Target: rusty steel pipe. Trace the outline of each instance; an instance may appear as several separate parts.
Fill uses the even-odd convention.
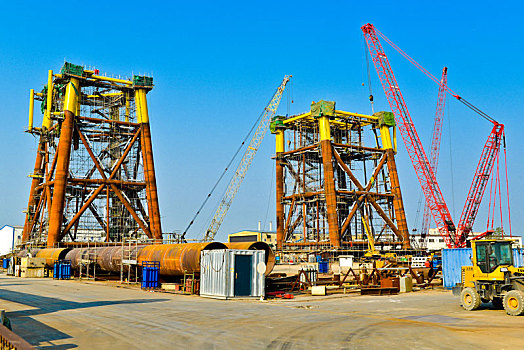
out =
[[[281,155],[277,153],[276,162],[276,233],[277,249],[281,251],[284,238],[285,213],[284,206],[282,201],[284,194],[284,167],[281,160]]]
[[[75,248],[71,250],[66,254],[65,259],[71,261],[71,267],[74,269],[78,269],[81,265],[83,260],[91,260],[92,262],[96,262],[97,257],[99,253],[104,247],[91,247],[89,248]],[[120,267],[119,269],[118,271],[120,271]]]
[[[386,149],[387,161],[387,167],[388,167],[391,185],[391,193],[394,195],[393,204],[395,215],[396,223],[399,233],[399,237],[402,241],[402,245],[403,249],[409,249],[411,248],[409,236],[409,232],[407,224],[404,206],[399,181],[398,175],[396,167],[395,158],[393,149]]]
[[[324,175],[324,188],[326,200],[326,210],[328,222],[329,234],[330,242],[334,249],[340,248],[340,234],[338,222],[337,203],[333,164],[332,145],[330,140],[321,140],[320,142]]]
[[[71,249],[69,248],[45,248],[37,251],[35,257],[41,258],[45,258],[46,260],[46,267],[53,267],[55,262],[56,261],[65,259],[67,254]]]
[[[29,240],[30,229],[32,225],[34,218],[31,213],[32,209],[37,203],[35,196],[36,188],[42,183],[44,174],[43,167],[44,154],[46,151],[45,137],[40,136],[39,145],[37,152],[33,175],[34,177],[32,178],[29,197],[26,217],[23,230],[22,241],[25,242]]]
[[[182,275],[186,272],[191,273],[196,272],[200,272],[200,254],[202,250],[227,249],[225,244],[217,242],[210,242],[208,243],[166,244],[160,244],[136,246],[131,246],[128,253],[129,246],[116,246],[67,249],[66,259],[71,261],[71,268],[78,269],[81,265],[83,260],[89,260],[93,262],[102,270],[108,272],[121,272],[122,256],[123,252],[125,259],[136,260],[140,266],[143,261],[156,261],[160,262],[160,274],[168,276],[178,276]],[[260,242],[255,242],[259,244],[250,243],[253,247],[244,249],[260,249],[264,250],[269,249],[266,254],[268,256],[266,265],[270,273],[274,265],[274,255],[267,244]],[[127,271],[125,265],[123,270]]]
[[[114,246],[101,248],[97,255],[96,260],[97,264],[101,270],[108,272],[117,272],[121,270],[123,255],[125,259],[133,260],[137,260],[138,252],[145,246],[130,246]],[[129,265],[124,265],[123,269],[126,273]]]
[[[144,173],[146,185],[146,189],[149,214],[150,231],[151,231],[153,237],[160,243],[162,242],[162,233],[160,215],[156,179],[153,156],[151,135],[149,123],[141,123],[141,143],[144,166]]]
[[[143,261],[160,261],[160,275],[175,276],[184,275],[185,272],[189,273],[200,272],[200,255],[202,250],[228,249],[225,244],[217,242],[210,242],[208,243],[197,243],[175,244],[165,244],[149,245],[142,248],[138,253],[137,261],[140,265]]]
[[[24,257],[28,257],[29,255],[29,254],[33,257],[35,257],[37,253],[40,249],[38,248],[33,248],[28,251],[27,249],[24,249],[20,251],[16,254],[16,256],[21,258]]]
[[[58,152],[56,169],[55,172],[55,182],[53,190],[53,195],[49,217],[49,229],[47,241],[47,246],[51,248],[59,241],[62,228],[66,189],[69,170],[70,156],[75,115],[70,111],[65,109],[64,114],[65,118],[62,123],[60,135],[57,152]]]
[[[225,243],[228,249],[249,250],[265,250],[265,258],[266,270],[264,274],[267,276],[271,273],[274,267],[275,263],[275,255],[272,249],[267,243],[263,242],[236,242],[232,243]]]

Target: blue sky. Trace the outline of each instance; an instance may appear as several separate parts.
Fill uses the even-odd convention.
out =
[[[524,206],[522,176],[524,169],[519,158],[524,149],[519,130],[522,126],[524,72],[521,67],[524,44],[520,2],[419,2],[365,2],[361,1],[291,2],[252,1],[232,2],[96,2],[55,2],[51,5],[30,1],[4,3],[0,24],[1,113],[3,120],[0,142],[2,165],[0,215],[0,224],[23,224],[29,186],[28,176],[34,164],[36,140],[23,132],[27,122],[29,88],[40,89],[46,80],[48,69],[59,70],[64,60],[96,67],[102,72],[126,75],[137,73],[154,74],[155,88],[149,95],[149,101],[162,222],[165,231],[183,230],[240,142],[285,74],[293,74],[293,103],[289,108],[292,114],[307,111],[312,100],[335,100],[339,109],[370,113],[365,74],[364,42],[359,28],[369,21],[436,76],[445,64],[449,69],[448,83],[451,88],[506,125],[508,161],[514,233],[520,233],[524,225],[519,209]],[[440,185],[457,222],[483,145],[492,126],[456,101],[449,100],[449,112],[445,118],[439,172]],[[217,237],[224,240],[226,234],[244,229],[257,229],[257,221],[274,222],[273,137],[268,133]],[[391,49],[384,45],[420,136],[426,143],[430,138],[438,87]],[[398,166],[410,229],[414,224],[419,192],[418,182],[403,145],[399,142]],[[200,238],[218,200],[217,195],[190,232],[190,238]],[[377,111],[389,109],[374,69],[372,79]],[[485,228],[486,209],[483,204],[475,229],[479,231]],[[281,102],[280,114],[286,113],[288,108],[286,95]]]

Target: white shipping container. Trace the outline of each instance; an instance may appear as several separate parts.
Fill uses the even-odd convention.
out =
[[[221,250],[205,250],[201,252],[200,269],[200,296],[224,299],[243,297],[241,298],[257,298],[265,296],[265,251],[259,250],[246,250],[225,249]]]

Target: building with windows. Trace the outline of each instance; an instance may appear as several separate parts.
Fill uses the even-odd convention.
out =
[[[437,228],[430,228],[428,234],[425,238],[426,239],[422,238],[420,234],[415,234],[411,235],[412,242],[416,247],[420,248],[425,247],[427,251],[434,251],[443,249],[447,247],[443,237],[439,233]],[[519,247],[522,247],[522,236],[513,236],[511,238],[517,241]],[[468,237],[468,239],[475,237],[481,234],[481,232],[472,232]],[[504,238],[509,239],[509,236],[504,236]],[[491,238],[496,238],[495,236]]]

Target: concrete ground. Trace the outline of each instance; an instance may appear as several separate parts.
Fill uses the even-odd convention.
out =
[[[500,310],[491,310],[487,304],[480,310],[472,312],[464,311],[450,292],[433,290],[393,296],[334,295],[326,297],[299,297],[293,300],[263,301],[229,301],[208,299],[200,297],[148,292],[95,282],[62,281],[46,279],[23,279],[0,275],[0,309],[5,309],[15,332],[40,349],[164,349],[299,349],[310,348],[355,349],[513,349],[524,346],[524,317],[510,317]]]

